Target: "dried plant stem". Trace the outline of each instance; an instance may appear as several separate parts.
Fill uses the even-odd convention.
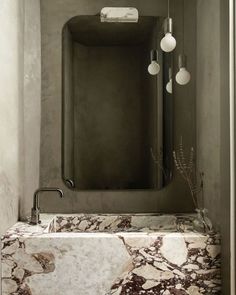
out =
[[[154,162],[159,168],[161,170],[163,174],[165,179],[167,179],[167,174],[164,167],[163,166],[163,153],[161,150],[156,158],[155,154],[154,156],[153,150],[154,149],[150,148],[151,155]]]
[[[175,164],[177,169],[182,177],[186,182],[190,190],[191,195],[195,208],[199,208],[200,206],[198,199],[198,195],[201,191],[203,195],[203,173],[200,174],[201,180],[201,184],[199,187],[196,182],[194,160],[194,151],[193,146],[190,150],[189,159],[187,160],[185,154],[184,156],[184,152],[182,138],[181,136],[179,147],[177,151],[173,151],[173,155]]]

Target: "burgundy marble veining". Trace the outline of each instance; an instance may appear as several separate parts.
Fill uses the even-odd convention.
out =
[[[115,282],[110,291],[106,295],[117,294],[123,295],[128,294],[145,294],[149,295],[156,294],[174,294],[178,295],[197,294],[214,294],[221,295],[220,254],[215,252],[216,257],[212,257],[207,250],[207,246],[216,247],[220,246],[219,236],[213,234],[208,236],[204,242],[206,246],[202,249],[189,247],[190,243],[186,242],[186,247],[188,251],[186,262],[180,266],[175,265],[169,261],[162,255],[160,250],[162,246],[162,237],[158,237],[156,241],[148,248],[137,249],[136,247],[133,248],[126,244],[124,237],[122,240],[127,248],[127,249],[132,257],[132,266],[126,273]],[[151,279],[149,276],[150,273],[156,274]],[[156,278],[159,274],[160,280],[156,280]]]
[[[46,274],[55,271],[55,258],[53,254],[49,252],[43,252],[39,253],[27,254],[24,240],[20,238],[16,238],[11,240],[4,238],[2,242],[1,258],[3,263],[2,266],[2,288],[3,294],[16,295],[33,295],[30,289],[26,282],[28,277],[38,274]],[[24,259],[25,263],[25,268],[22,264],[20,257]],[[34,268],[29,266],[29,263],[34,264]],[[8,293],[5,291],[8,290]]]

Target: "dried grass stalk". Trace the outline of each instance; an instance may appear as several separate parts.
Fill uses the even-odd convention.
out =
[[[155,156],[152,147],[150,150],[151,154],[151,156],[154,162],[159,168],[162,172],[164,176],[165,179],[167,179],[167,175],[166,170],[164,167],[163,162],[163,152],[161,148],[157,156]]]
[[[181,137],[179,145],[177,151],[173,151],[173,155],[176,168],[182,177],[186,182],[190,190],[190,191],[195,208],[200,208],[200,201],[198,198],[199,193],[202,193],[202,198],[201,202],[203,205],[203,178],[204,174],[200,172],[200,187],[197,183],[196,178],[195,164],[194,157],[194,149],[195,148],[191,147],[188,159],[187,158],[184,153],[183,142]]]

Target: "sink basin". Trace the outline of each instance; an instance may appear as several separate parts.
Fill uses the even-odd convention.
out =
[[[181,216],[169,215],[159,215],[141,214],[131,215],[125,214],[121,215],[89,214],[77,214],[68,216],[64,215],[58,215],[54,217],[48,228],[48,232],[52,233],[61,232],[112,232],[110,233],[119,232],[164,232],[175,232],[184,226],[184,230],[192,230],[192,219],[190,215],[188,218],[184,217],[184,221]]]

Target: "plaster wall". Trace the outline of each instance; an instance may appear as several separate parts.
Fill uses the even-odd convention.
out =
[[[0,3],[0,24],[1,28],[0,41],[0,65],[1,69],[0,78],[0,86],[1,90],[0,97],[0,116],[1,120],[0,129],[0,215],[0,236],[5,230],[16,222],[18,218],[19,202],[23,194],[22,184],[23,178],[22,172],[23,170],[23,113],[23,94],[24,42],[24,0],[2,0]]]
[[[29,216],[34,191],[39,187],[40,154],[41,104],[41,45],[40,22],[40,0],[25,0],[24,35],[24,93],[23,110],[24,114],[23,131],[24,145],[23,149],[24,155],[24,161],[22,185],[23,193],[20,204],[20,216]]]
[[[40,32],[40,7],[39,0],[32,1],[30,0],[3,0],[0,4],[0,22],[2,29],[2,33],[0,37],[1,68],[0,81],[1,90],[0,99],[0,115],[1,119],[0,134],[0,201],[1,205],[0,210],[0,234],[17,221],[19,213],[23,217],[29,216],[32,203],[33,192],[38,188],[39,184],[40,114],[41,98],[40,93],[41,89],[41,85]]]
[[[197,126],[198,170],[204,172],[205,207],[209,209],[212,218],[219,228],[221,211],[220,200],[220,155],[221,143],[220,117],[221,113],[220,108],[221,89],[220,80],[221,78],[220,71],[220,1],[211,0],[209,1],[199,0],[197,9],[197,86],[196,91],[197,121]],[[210,25],[213,20],[214,26]]]
[[[2,0],[0,3],[0,24],[1,28],[0,41],[0,65],[1,69],[0,76],[0,86],[1,90],[0,97],[0,116],[1,120],[0,129],[0,237],[11,226],[18,220],[19,212],[19,202],[23,194],[22,183],[23,160],[22,156],[23,146],[23,69],[24,66],[23,61],[24,54],[23,52],[24,44],[23,40],[24,32],[24,0]],[[0,283],[0,294],[1,292],[1,281]]]
[[[63,179],[69,179],[74,180],[74,99],[73,90],[74,86],[73,79],[73,42],[70,30],[65,26],[63,34],[63,51],[64,49],[63,56],[63,72],[64,74],[62,78],[63,80],[63,95],[64,99],[62,103],[63,104],[64,120],[62,132],[64,133],[64,140],[65,144],[63,144],[63,169],[62,167],[63,173]]]
[[[105,6],[128,6],[126,5],[137,7],[141,15],[166,16],[167,10],[166,1],[159,0],[137,1],[114,1],[103,0],[99,1],[71,0],[66,1],[58,0],[51,1],[41,0],[42,47],[42,100],[41,143],[40,186],[60,186],[65,192],[65,197],[62,201],[52,194],[43,194],[42,199],[42,210],[49,212],[143,212],[184,212],[193,210],[192,203],[186,186],[179,175],[175,174],[172,183],[161,191],[117,191],[112,192],[100,191],[75,193],[64,186],[61,175],[61,109],[62,89],[61,85],[62,29],[65,23],[71,18],[77,15],[96,15]],[[193,74],[191,83],[184,89],[174,84],[175,94],[174,100],[175,106],[174,122],[175,134],[175,143],[179,142],[181,134],[187,149],[191,146],[195,146],[195,75],[195,0],[190,0],[187,4],[186,33],[188,42],[186,42],[186,52],[189,57],[189,69]],[[182,32],[181,0],[172,1],[171,12],[175,22],[175,32],[177,40],[181,40]],[[179,44],[176,49],[176,57],[181,50]],[[175,68],[177,63],[175,58]]]
[[[229,167],[229,100],[228,67],[229,63],[228,50],[228,1],[214,0],[197,0],[197,69],[196,100],[197,152],[198,158],[197,160],[198,170],[205,172],[204,183],[205,206],[209,211],[209,215],[215,227],[220,230],[222,237],[222,260],[223,294],[230,294],[229,285],[229,227]]]

